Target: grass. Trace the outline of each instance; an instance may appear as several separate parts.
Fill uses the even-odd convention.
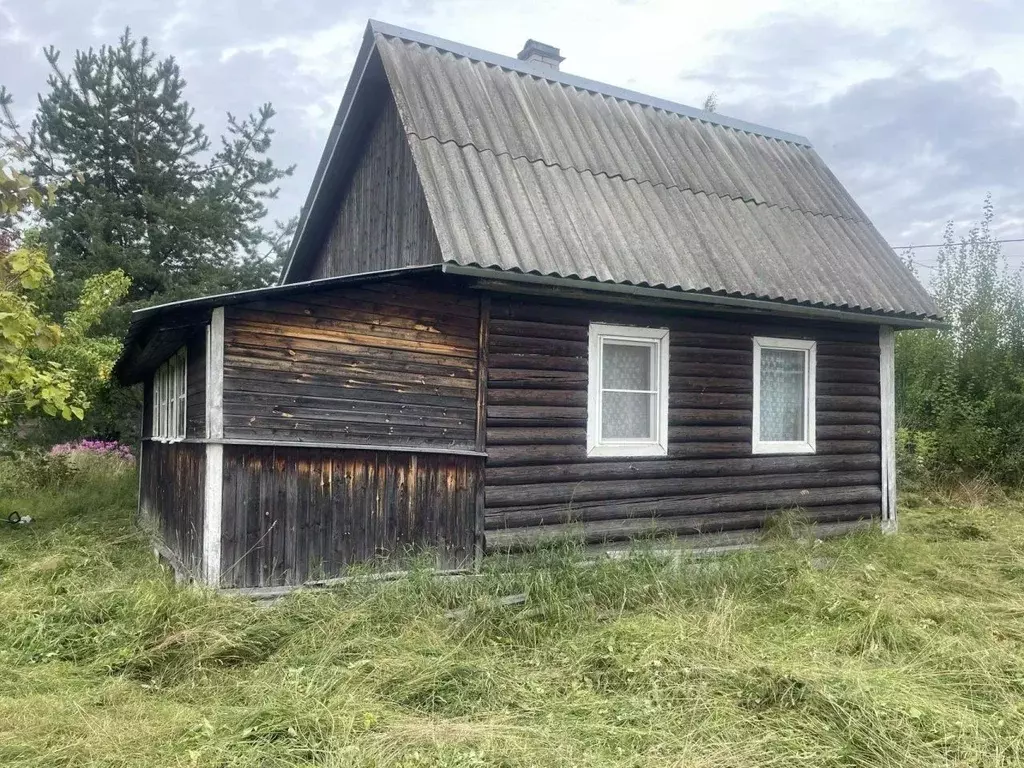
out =
[[[409,579],[294,595],[268,606],[174,585],[131,524],[135,478],[87,474],[54,490],[2,495],[0,515],[17,510],[37,518],[30,526],[0,525],[0,764],[7,766],[703,766],[1006,766],[1024,763],[1024,503],[950,497],[904,510],[899,537],[869,534],[824,543],[802,540],[763,552],[672,564],[639,550],[629,558],[582,568],[571,545],[551,548],[523,561],[491,561],[479,577],[451,580],[416,571]],[[525,604],[500,604],[496,598],[526,592]]]

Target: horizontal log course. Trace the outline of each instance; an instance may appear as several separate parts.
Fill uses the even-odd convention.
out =
[[[511,486],[488,486],[486,493],[487,525],[500,527],[528,524],[545,524],[551,514],[571,514],[570,510],[585,502],[609,503],[614,501],[737,493],[764,490],[801,489],[869,485],[881,483],[879,469],[843,472],[839,471],[789,474],[727,475],[716,477],[680,477],[621,480],[599,480]],[[501,507],[528,507],[541,516],[535,520],[526,513],[507,515]]]
[[[553,464],[546,466],[500,466],[488,467],[486,477],[489,492],[492,487],[566,483],[576,484],[583,481],[600,480],[608,481],[662,478],[745,476],[781,473],[843,472],[861,470],[877,470],[880,466],[880,455],[867,453],[828,455],[807,454],[792,456],[761,455],[744,458],[691,459],[675,460],[662,457],[623,458],[600,461],[589,460],[582,463]]]
[[[400,403],[405,404],[419,404],[443,407],[465,407],[473,402],[473,390],[469,388],[425,388],[414,381],[407,380],[403,383],[376,382],[359,386],[349,386],[329,377],[321,378],[284,372],[256,371],[243,371],[239,373],[233,371],[225,377],[225,397],[260,395],[275,401],[282,397],[299,396],[323,400],[346,399],[394,403],[396,394],[401,394]]]
[[[363,332],[384,332],[408,339],[430,338],[461,339],[466,346],[476,342],[477,324],[475,318],[438,315],[436,308],[415,310],[378,304],[361,307],[359,302],[340,297],[334,304],[315,303],[308,300],[274,299],[248,303],[232,313],[240,321],[249,318],[270,318],[283,325],[309,326],[311,320],[315,326],[336,327],[340,324],[351,330],[358,329]]]
[[[513,445],[488,445],[488,472],[493,467],[538,465],[587,461],[597,463],[624,460],[616,457],[600,458],[587,458],[585,442],[571,445],[555,444]],[[697,459],[750,457],[752,453],[751,442],[703,442],[669,443],[668,458],[693,458]],[[880,442],[876,440],[817,440],[816,453],[824,456],[840,454],[877,454],[880,450]],[[664,460],[664,457],[651,457],[653,461]]]
[[[580,540],[587,544],[631,540],[659,536],[695,536],[722,531],[762,528],[770,518],[778,514],[777,510],[752,509],[703,514],[648,518],[633,518],[487,531],[486,546],[488,552],[529,549],[549,541],[565,538]],[[880,514],[880,502],[864,502],[816,507],[808,521],[823,524],[877,518]]]
[[[475,346],[470,346],[465,340],[440,336],[436,333],[405,331],[377,326],[350,324],[342,321],[290,315],[286,317],[270,314],[251,313],[235,308],[226,321],[250,330],[268,334],[323,341],[335,341],[355,345],[388,349],[402,349],[412,352],[432,352],[464,357],[475,356]]]
[[[586,445],[586,429],[582,427],[489,427],[487,431],[488,446],[561,444],[568,445]],[[744,441],[749,442],[751,438],[751,427],[747,426],[669,426],[669,443],[696,441],[717,442]]]
[[[277,333],[268,333],[245,326],[231,327],[228,337],[230,342],[229,350],[233,353],[248,355],[259,353],[264,357],[279,358],[323,364],[328,361],[335,365],[355,364],[365,366],[379,366],[389,370],[402,370],[410,366],[420,366],[440,369],[444,367],[446,375],[475,370],[475,362],[464,357],[458,357],[435,352],[425,352],[351,344],[338,341],[326,341],[314,340]]]

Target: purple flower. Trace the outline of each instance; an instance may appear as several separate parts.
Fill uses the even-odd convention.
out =
[[[82,440],[54,445],[50,451],[50,455],[55,456],[95,455],[111,457],[129,463],[134,463],[135,459],[130,447],[115,441],[107,441],[95,439],[82,439]]]

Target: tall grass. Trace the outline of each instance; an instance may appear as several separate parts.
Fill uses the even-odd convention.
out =
[[[268,606],[174,585],[131,523],[135,478],[82,472],[70,485],[0,498],[0,514],[15,510],[35,516],[32,526],[0,526],[0,764],[26,766],[300,766],[942,766],[1018,765],[1024,757],[1024,506],[1007,498],[992,507],[957,500],[905,512],[900,537],[869,534],[827,543],[801,540],[767,551],[700,560],[669,561],[641,548],[625,559],[581,567],[581,553],[566,543],[521,559],[489,560],[480,576],[452,579],[417,570],[408,579],[296,594]],[[522,603],[500,602],[501,597],[525,593]]]

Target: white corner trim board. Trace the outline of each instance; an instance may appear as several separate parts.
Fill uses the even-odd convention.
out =
[[[208,586],[216,587],[220,584],[221,566],[222,499],[223,493],[223,444],[206,444],[204,496],[203,559],[203,579]]]
[[[895,448],[895,398],[894,329],[890,326],[879,326],[880,365],[879,363],[880,380],[881,412],[881,468],[882,490],[882,530],[887,533],[895,533],[898,527],[897,514]]]
[[[223,422],[223,388],[224,366],[224,336],[225,324],[223,307],[218,307],[212,310],[210,322],[207,331],[206,417],[206,437],[211,438],[220,438],[224,437]]]
[[[203,555],[203,576],[206,584],[215,587],[219,585],[221,576],[222,505],[223,493],[223,444],[207,443],[206,448],[204,495]],[[224,438],[223,413],[224,327],[224,307],[218,307],[212,310],[210,323],[207,330],[206,421],[206,435],[208,439],[220,439]]]

